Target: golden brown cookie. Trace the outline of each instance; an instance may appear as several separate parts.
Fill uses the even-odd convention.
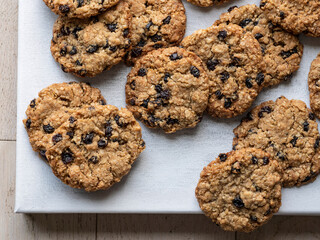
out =
[[[29,140],[34,151],[39,152],[41,156],[45,158],[46,149],[54,131],[68,119],[64,118],[56,118],[56,121],[48,121],[48,118],[60,112],[65,113],[63,112],[69,109],[77,109],[87,105],[105,105],[106,101],[101,94],[100,90],[85,83],[78,83],[73,82],[69,83],[62,83],[54,84],[40,91],[38,99],[33,99],[26,110],[26,114],[27,118],[23,120],[26,129],[29,136]]]
[[[234,131],[235,136],[234,141],[234,149],[239,149],[251,147],[261,149],[271,154],[272,158],[278,161],[284,171],[283,180],[284,187],[288,187],[299,186],[314,181],[319,173],[320,163],[319,147],[320,145],[320,136],[318,130],[318,126],[313,113],[307,107],[305,103],[299,100],[289,100],[284,97],[280,97],[275,101],[268,101],[263,103],[252,110],[242,122]]]
[[[168,133],[172,133],[178,130],[194,127],[201,121],[203,113],[207,107],[209,92],[209,87],[208,78],[202,62],[195,54],[178,47],[155,50],[147,54],[137,61],[134,67],[128,76],[128,80],[126,86],[126,100],[128,109],[147,126],[153,128],[161,128]]]
[[[89,17],[97,15],[105,11],[109,8],[115,5],[120,1],[118,0],[43,0],[45,3],[53,12],[62,16],[65,16],[69,18],[89,18]]]
[[[264,71],[264,63],[260,46],[258,42],[250,32],[247,32],[237,25],[233,24],[222,24],[218,25],[214,25],[206,29],[200,30],[185,38],[182,42],[182,46],[187,50],[193,52],[199,56],[201,60],[205,63],[207,72],[209,77],[210,91],[209,103],[207,108],[210,115],[214,117],[225,118],[229,118],[234,117],[243,113],[249,108],[261,90],[265,78]]]
[[[54,25],[53,32],[53,36],[51,46],[51,51],[54,58],[60,65],[63,71],[73,74],[80,77],[93,77],[119,63],[122,59],[128,46],[129,48],[130,22],[131,16],[128,4],[122,0],[118,5],[110,9],[101,15],[87,19],[72,19],[65,17],[59,17]]]
[[[310,103],[312,111],[313,111],[318,118],[320,118],[320,53],[312,63],[310,69],[308,82],[310,94]]]
[[[186,25],[186,18],[184,5],[182,4],[181,0],[123,0],[130,5],[130,10],[132,15],[131,32],[131,46],[126,55],[125,60],[128,65],[133,65],[138,58],[153,50],[166,47],[178,45],[181,41],[185,33]]]
[[[283,81],[291,79],[292,74],[299,69],[300,64],[303,52],[303,46],[300,42],[297,36],[290,33],[271,23],[264,12],[260,8],[253,4],[239,7],[236,6],[229,8],[228,12],[221,15],[219,20],[215,24],[225,23],[229,24],[230,23],[238,25],[247,31],[252,33],[259,43],[262,49],[263,59],[266,64],[266,66],[264,74],[265,78],[262,85],[265,87],[276,85]]]
[[[98,105],[85,107],[77,110],[69,110],[64,113],[68,119],[73,119],[73,121],[67,121],[57,129],[52,137],[51,145],[47,149],[46,156],[54,174],[62,181],[69,186],[90,191],[104,190],[109,188],[115,183],[119,182],[125,175],[129,173],[131,166],[146,146],[142,138],[140,126],[131,113],[126,109],[119,110],[115,107],[110,105],[102,106]],[[56,121],[55,116],[50,121]]]
[[[281,179],[282,171],[277,161],[273,160],[268,153],[258,149],[246,148],[239,150],[224,154],[220,154],[218,158],[202,170],[196,192],[196,196],[203,212],[224,230],[229,231],[251,232],[268,221],[274,213],[278,212],[281,205]]]
[[[274,24],[279,25],[284,29],[293,33],[296,34],[304,33],[311,36],[316,37],[320,37],[320,0],[262,0],[260,6],[265,12],[268,17]]]

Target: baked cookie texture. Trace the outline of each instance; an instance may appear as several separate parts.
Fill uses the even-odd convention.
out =
[[[281,205],[281,193],[282,171],[277,161],[272,158],[268,153],[258,149],[246,148],[239,150],[224,154],[220,154],[218,158],[202,170],[199,182],[196,189],[196,194],[200,207],[204,213],[223,229],[227,231],[233,231],[250,232],[267,222],[279,209]]]
[[[295,34],[305,33],[306,34],[315,37],[320,37],[320,4],[319,0],[262,0],[260,6],[265,12],[268,17],[273,23],[281,26],[282,28]]]
[[[310,69],[308,81],[310,96],[310,105],[312,110],[317,117],[320,118],[320,53],[312,63]]]
[[[109,8],[115,5],[120,1],[118,0],[43,0],[44,2],[53,12],[62,16],[65,16],[69,18],[89,18],[89,17],[97,15],[105,11]]]
[[[283,178],[283,186],[288,187],[299,186],[314,181],[319,173],[320,163],[320,157],[319,153],[320,139],[317,122],[315,120],[315,115],[307,107],[305,103],[299,100],[289,100],[284,97],[280,97],[275,101],[267,101],[254,108],[234,131],[235,136],[234,141],[234,149],[239,149],[251,147],[261,149],[271,154],[272,158],[278,161],[284,171]]]
[[[138,58],[153,50],[178,45],[181,41],[185,33],[186,27],[186,17],[184,5],[180,0],[123,0],[130,5],[130,9],[132,16],[131,33],[131,45],[125,57],[125,62],[129,65],[133,65]]]
[[[178,47],[155,50],[149,53],[138,60],[128,76],[126,87],[126,100],[128,109],[147,126],[151,128],[162,128],[165,132],[170,133],[186,128],[194,127],[201,121],[203,113],[207,106],[209,94],[209,86],[208,77],[201,60],[195,54]]]
[[[53,121],[48,120],[52,115],[56,115],[58,111],[63,113],[67,110],[80,108],[86,105],[105,105],[106,101],[101,94],[100,90],[89,85],[85,83],[79,83],[71,82],[69,83],[59,83],[51,85],[39,92],[39,97],[31,101],[26,111],[27,118],[23,120],[23,122],[27,131],[31,145],[34,151],[39,152],[41,156],[45,158],[45,155],[47,147],[52,138],[52,135],[58,127],[60,127],[67,119],[65,114],[61,114],[61,118],[57,118]]]
[[[209,101],[207,110],[210,115],[214,117],[225,118],[229,118],[234,117],[243,113],[249,108],[261,90],[265,77],[265,65],[262,55],[261,48],[258,42],[250,32],[245,32],[240,26],[233,24],[222,24],[218,25],[214,25],[206,29],[199,30],[184,39],[181,44],[186,50],[193,52],[200,57],[204,64],[209,77],[210,91]]]
[[[228,12],[221,15],[219,20],[214,24],[228,23],[236,24],[249,32],[251,32],[258,41],[261,47],[264,61],[266,65],[264,75],[265,77],[262,85],[265,87],[276,85],[283,81],[291,79],[293,73],[297,71],[299,68],[303,52],[303,46],[299,41],[298,37],[284,30],[278,26],[272,24],[269,20],[267,15],[260,8],[253,4],[251,5],[246,5],[239,8],[235,6],[230,8]]]
[[[230,0],[186,0],[189,2],[195,5],[202,7],[210,7],[208,6],[218,5],[226,2]]]
[[[83,107],[82,109],[65,111],[67,118],[73,120],[66,122],[57,129],[52,137],[52,143],[46,152],[46,156],[54,174],[64,183],[74,188],[84,189],[88,192],[108,189],[115,183],[119,182],[125,175],[129,173],[131,166],[145,147],[145,143],[142,139],[140,126],[133,116],[131,112],[126,109],[119,110],[115,107],[110,105],[102,106],[93,106]],[[52,118],[53,122],[58,119]]]
[[[54,25],[53,32],[53,36],[51,46],[51,51],[54,58],[61,66],[62,70],[80,77],[93,77],[102,72],[109,69],[120,62],[125,54],[126,50],[130,44],[130,26],[131,16],[129,6],[126,2],[122,1],[119,4],[100,15],[89,19],[72,19],[65,17],[59,17]]]

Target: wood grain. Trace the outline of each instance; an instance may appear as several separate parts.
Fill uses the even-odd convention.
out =
[[[16,95],[17,49],[18,7],[18,0],[0,0],[0,52],[1,56],[0,61],[0,77],[1,81],[0,88],[0,121],[1,125],[0,130],[0,140],[14,140],[16,132],[15,130],[16,120]]]

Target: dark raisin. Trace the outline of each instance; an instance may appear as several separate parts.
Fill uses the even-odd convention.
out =
[[[106,40],[106,43],[103,47],[103,49],[106,49],[110,47],[109,42],[110,41]]]
[[[237,67],[241,66],[240,63],[241,60],[239,58],[235,57],[234,58],[233,56],[232,61],[229,65],[229,67]]]
[[[253,164],[257,164],[258,162],[258,161],[257,157],[253,156],[251,159]]]
[[[277,152],[276,156],[281,160],[283,161],[287,159],[286,158],[284,154],[280,152]]]
[[[145,107],[143,108],[148,108],[149,99],[145,99],[147,100],[143,100],[143,103],[139,106]]]
[[[310,111],[309,115],[308,115],[310,120],[315,120],[315,115],[311,112]]]
[[[57,134],[52,137],[52,141],[55,143],[62,141],[63,138],[61,134]]]
[[[74,45],[69,53],[70,55],[74,55],[77,54],[77,49]]]
[[[163,45],[158,43],[156,44],[154,44],[153,47],[154,49],[158,49],[163,47]]]
[[[152,20],[151,22],[150,20],[146,26],[146,29],[149,30],[150,30],[150,28],[153,24]]]
[[[113,129],[111,125],[110,127],[109,123],[106,127],[105,131],[105,135],[108,139],[109,138],[113,135],[112,134]]]
[[[73,154],[70,149],[67,149],[63,151],[61,155],[62,162],[65,164],[71,163],[73,160]]]
[[[68,135],[70,138],[71,140],[74,136],[74,132],[67,132],[66,135]]]
[[[236,206],[238,208],[243,208],[245,206],[241,198],[239,197],[241,196],[236,196],[238,197],[234,198],[232,202],[233,202],[234,206]]]
[[[171,16],[167,16],[163,21],[163,24],[169,24],[171,20]]]
[[[47,133],[49,134],[54,132],[55,129],[49,124],[45,125],[43,125],[43,130]]]
[[[96,164],[98,163],[98,157],[96,156],[92,156],[89,160],[89,162],[93,162],[91,163]]]
[[[256,21],[252,23],[254,24],[252,25],[257,26],[259,23],[259,21]]]
[[[163,91],[162,86],[161,84],[157,84],[156,86],[155,84],[155,88],[156,92],[161,93]]]
[[[84,2],[84,0],[77,0],[78,4],[77,8],[78,6],[78,8],[83,6]]]
[[[261,118],[263,117],[263,114],[264,112],[268,114],[271,113],[272,110],[271,109],[269,106],[265,106],[263,107],[262,107],[258,113],[258,117]]]
[[[179,124],[179,120],[178,119],[174,119],[170,117],[169,117],[166,122],[166,123],[170,125]]]
[[[109,31],[114,32],[115,32],[117,28],[117,24],[116,23],[114,24],[106,24],[106,25],[109,30]]]
[[[82,142],[85,144],[92,144],[94,136],[94,133],[92,132],[87,134],[83,136],[82,137]]]
[[[215,94],[217,98],[218,100],[219,98],[219,100],[223,98],[223,93],[222,95],[221,91],[217,90],[215,93]]]
[[[69,122],[72,124],[77,120],[72,116],[69,118]]]
[[[137,46],[142,47],[144,47],[146,44],[146,40],[145,42],[142,38],[137,45]]]
[[[130,32],[129,28],[125,28],[127,29],[124,29],[123,33],[123,37],[126,37],[124,38],[128,37],[128,36]]]
[[[264,7],[266,4],[266,2],[261,2],[260,4],[260,8]]]
[[[129,84],[131,89],[134,90],[135,90],[136,84],[135,80],[131,81],[133,82],[129,82],[131,83]]]
[[[226,38],[228,34],[227,35],[227,31],[223,30],[221,31],[219,31],[218,35],[218,39],[221,41],[225,39]]]
[[[280,12],[280,18],[283,19],[285,18],[285,13],[281,11]]]
[[[99,48],[97,45],[90,45],[90,47],[86,50],[88,53],[92,53],[91,54],[96,52]]]
[[[100,106],[101,105],[106,105],[106,101],[102,99],[99,101]]]
[[[60,32],[63,36],[67,36],[70,35],[70,28],[68,27],[63,26],[60,30]]]
[[[230,108],[232,104],[232,100],[229,98],[225,98],[224,106],[226,109]]]
[[[78,66],[82,66],[82,63],[78,60],[76,60],[76,65]]]
[[[78,32],[82,30],[82,28],[80,27],[75,27],[72,32],[72,33],[77,40],[78,38]]]
[[[307,132],[309,131],[309,124],[306,120],[303,124],[303,130]]]
[[[31,119],[27,119],[26,124],[26,128],[29,129],[30,129],[31,125]]]
[[[59,7],[59,11],[64,14],[68,13],[70,10],[69,6],[67,5],[60,5]]]
[[[269,163],[269,158],[267,157],[263,157],[263,165],[268,165]]]
[[[257,222],[258,220],[256,216],[250,215],[250,220],[253,222]]]
[[[60,51],[60,55],[62,56],[66,56],[67,52],[67,47],[63,47]]]
[[[258,33],[254,35],[256,36],[255,37],[257,40],[263,37],[263,35],[259,33]]]
[[[130,99],[130,105],[135,106],[136,104],[135,99],[131,98],[133,99]]]
[[[165,84],[166,83],[168,82],[168,78],[172,77],[171,76],[169,73],[165,73],[164,80]]]
[[[190,71],[190,72],[194,77],[199,78],[200,77],[200,73],[199,69],[194,66],[191,66]]]
[[[259,86],[264,82],[265,77],[263,73],[261,72],[257,74],[256,81]]]
[[[141,56],[142,52],[142,49],[137,47],[135,48],[131,51],[131,57],[136,58],[140,56]]]
[[[297,53],[298,52],[297,47],[294,47],[293,49],[286,51],[282,50],[280,54],[281,55],[283,59],[287,59],[288,58],[292,55]]]
[[[114,118],[114,119],[119,127],[123,127],[122,128],[127,126],[129,124],[120,121],[120,116],[118,115],[117,114]]]
[[[297,142],[298,138],[299,137],[294,136],[292,140],[290,140],[290,144],[291,143],[294,148]]]
[[[141,76],[142,77],[147,75],[147,72],[145,68],[140,68],[138,71],[138,76]]]
[[[220,61],[216,59],[210,59],[212,60],[208,60],[206,64],[208,69],[211,71],[215,70],[216,66],[220,63]]]
[[[107,146],[107,142],[103,139],[100,139],[98,142],[98,147],[102,149],[106,147]]]
[[[315,142],[314,147],[315,149],[319,148],[320,144],[320,137],[317,137],[316,141]]]
[[[224,82],[229,79],[230,75],[227,71],[225,71],[221,73],[220,75],[220,79],[223,83]]]
[[[252,88],[253,87],[252,80],[251,78],[247,78],[245,82],[245,83],[248,88]]]
[[[116,52],[118,48],[117,46],[109,46],[109,50],[112,52]]]
[[[219,155],[220,161],[222,161],[223,162],[227,160],[227,155],[225,154],[221,154]]]
[[[252,19],[246,19],[242,20],[239,24],[242,28],[246,27],[251,21],[252,23]]]
[[[170,98],[170,91],[168,90],[163,90],[160,94],[160,98],[164,99],[165,100],[169,100]]]
[[[230,7],[229,7],[227,11],[230,12],[234,9],[239,7],[235,6],[232,6]]]
[[[174,54],[170,55],[170,60],[174,61],[177,60],[181,59],[182,57],[183,56],[179,56],[178,53],[172,53]]]
[[[33,99],[30,103],[30,107],[33,108],[35,108],[36,104],[36,99]]]
[[[151,35],[151,39],[153,42],[157,42],[162,40],[162,37],[160,35],[156,34],[152,36]]]
[[[140,145],[141,147],[145,147],[145,143],[142,139],[141,141],[142,141]]]

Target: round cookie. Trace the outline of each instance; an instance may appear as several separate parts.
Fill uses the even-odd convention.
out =
[[[215,5],[218,5],[226,2],[229,0],[186,0],[189,2],[195,5],[202,7],[207,7]]]
[[[299,41],[298,37],[274,25],[268,20],[267,16],[260,8],[253,4],[251,5],[246,5],[239,8],[235,6],[230,8],[228,13],[225,13],[221,15],[219,20],[215,24],[217,25],[221,23],[228,23],[236,24],[253,34],[260,44],[262,51],[263,59],[266,64],[266,68],[264,73],[265,77],[264,81],[262,85],[265,87],[276,85],[282,81],[289,80],[294,72],[298,70],[299,68],[303,52],[303,46]]]
[[[310,95],[310,105],[312,110],[319,119],[320,117],[320,54],[319,54],[316,59],[312,62],[309,74],[308,82]]]
[[[273,23],[281,26],[282,28],[295,34],[305,33],[306,34],[315,37],[320,37],[320,0],[262,0],[260,6],[265,12],[268,17]]]
[[[53,12],[62,16],[65,16],[69,18],[89,18],[89,17],[97,15],[105,11],[109,8],[115,5],[120,1],[118,0],[64,0],[43,0],[44,2]]]
[[[246,32],[239,26],[232,24],[222,24],[218,25],[214,25],[206,29],[196,31],[195,33],[185,38],[182,42],[182,46],[187,50],[193,52],[198,55],[205,64],[205,67],[209,77],[210,91],[209,103],[207,109],[210,115],[214,117],[225,118],[229,118],[234,117],[243,113],[249,108],[262,88],[262,84],[264,80],[264,63],[260,46],[258,42],[250,32]]]
[[[299,100],[288,100],[284,96],[274,101],[268,101],[263,103],[252,110],[242,122],[234,131],[235,136],[234,141],[234,149],[239,149],[251,147],[261,149],[271,154],[272,158],[277,160],[284,171],[283,178],[283,186],[288,187],[299,186],[314,181],[319,173],[320,163],[319,147],[320,145],[320,137],[317,124],[314,114],[307,107],[305,103]]]
[[[88,19],[72,19],[65,17],[59,17],[54,25],[53,32],[53,36],[51,46],[51,51],[54,58],[61,66],[62,70],[73,74],[80,77],[92,77],[104,71],[109,69],[120,62],[125,54],[126,48],[129,47],[130,22],[131,16],[127,2],[120,2],[119,4],[99,16]]]
[[[208,78],[201,60],[195,54],[178,47],[155,50],[149,53],[137,61],[134,67],[128,76],[126,87],[126,100],[128,109],[147,126],[153,128],[162,128],[165,132],[170,133],[186,128],[195,127],[197,123],[201,121],[203,113],[207,107],[209,92],[209,87]]]
[[[52,132],[69,119],[61,117],[56,117],[55,121],[49,122],[46,120],[50,117],[60,111],[64,112],[68,109],[74,109],[83,107],[85,105],[105,105],[106,101],[101,94],[100,90],[92,87],[85,83],[79,83],[71,82],[69,83],[62,83],[54,84],[40,91],[38,98],[32,100],[26,111],[27,118],[23,120],[26,129],[28,134],[31,145],[34,151],[39,152],[42,157],[45,157],[46,148],[51,138]]]
[[[58,128],[52,138],[52,144],[48,149],[46,155],[53,172],[62,182],[74,188],[82,189],[89,191],[105,190],[121,180],[123,176],[129,173],[131,166],[145,147],[141,134],[141,127],[134,118],[131,112],[126,109],[119,110],[115,107],[110,105],[104,106],[97,105],[77,110],[71,110],[65,113],[68,117],[75,120],[71,122],[66,122]]]
[[[125,60],[128,65],[133,65],[138,58],[153,50],[166,47],[178,45],[181,41],[185,33],[186,25],[186,18],[184,5],[182,4],[181,0],[125,0],[130,6],[132,16],[131,31],[131,46],[125,57]]]
[[[196,189],[196,194],[200,207],[204,213],[223,229],[227,231],[232,231],[251,232],[268,221],[274,213],[278,212],[281,205],[281,179],[282,171],[277,161],[273,160],[268,153],[258,149],[247,148],[220,155],[216,160],[211,162],[201,173],[199,182]]]

